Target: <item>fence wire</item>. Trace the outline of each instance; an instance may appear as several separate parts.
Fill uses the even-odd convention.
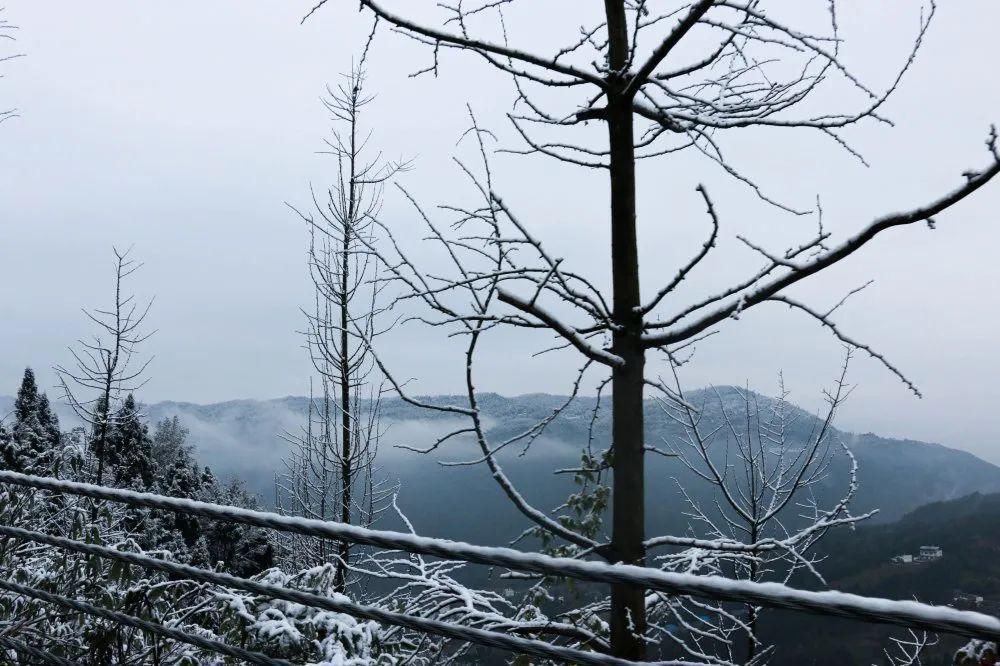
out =
[[[832,591],[806,591],[775,583],[764,583],[669,572],[652,568],[560,558],[502,548],[486,547],[395,532],[372,530],[346,524],[293,517],[152,494],[0,471],[0,482],[124,503],[129,505],[188,513],[208,518],[330,539],[530,572],[610,584],[629,584],[673,595],[686,595],[889,624],[994,641],[1000,640],[1000,619],[983,614],[909,601],[886,600]],[[393,613],[374,608],[257,583],[215,572],[192,568],[183,575],[283,599],[295,594],[297,602],[484,645],[582,664],[632,664],[636,663],[492,632]],[[96,547],[45,535],[11,527],[0,527],[0,533],[85,552],[120,559],[141,556],[114,551],[99,553],[88,549]],[[148,558],[153,562],[133,562],[167,571],[181,565]],[[272,661],[250,663],[286,663]]]
[[[243,660],[244,662],[261,666],[294,666],[291,662],[233,646],[214,640],[192,634],[157,623],[115,611],[83,601],[66,597],[13,582],[0,580],[0,589],[32,598],[73,611],[105,619],[124,626],[128,626],[194,646],[206,650]]]
[[[80,662],[67,659],[36,648],[21,641],[7,636],[0,636],[0,647],[4,647],[37,660],[41,663],[48,664],[55,666],[86,666]]]
[[[164,572],[169,574],[336,612],[428,633],[538,657],[588,666],[650,666],[647,661],[642,664],[601,654],[557,646],[541,641],[511,636],[505,634],[396,613],[352,602],[341,595],[329,597],[249,580],[230,575],[141,555],[4,525],[0,525],[0,535],[40,543],[75,552],[97,556]]]

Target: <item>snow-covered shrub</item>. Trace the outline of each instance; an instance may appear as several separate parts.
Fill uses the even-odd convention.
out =
[[[169,581],[161,575],[100,558],[91,557],[19,540],[5,539],[0,544],[0,565],[7,580],[35,589],[75,599],[82,599],[103,607],[155,621],[169,618],[183,603],[193,586],[189,581]],[[119,663],[126,659],[138,663],[152,654],[169,655],[171,647],[157,643],[151,636],[82,613],[68,612],[50,604],[15,594],[3,593],[0,597],[0,629],[38,648],[59,656],[91,663]],[[5,489],[0,494],[0,522],[67,537],[84,542],[132,552],[141,552],[139,546],[124,530],[126,514],[120,507],[106,506],[93,507],[91,503],[75,497],[39,492]],[[5,663],[20,664],[17,656],[7,655]]]
[[[956,654],[954,662],[956,666],[993,666],[1000,662],[1000,650],[997,643],[980,640],[972,640],[960,649]]]
[[[380,626],[374,622],[360,620],[348,615],[310,607],[300,604],[232,590],[217,594],[216,602],[197,616],[202,632],[228,643],[311,666],[392,666],[397,661],[380,643]],[[270,585],[298,590],[336,599],[347,599],[335,591],[336,567],[330,563],[293,574],[274,568],[259,574],[253,580]],[[204,666],[231,663],[224,659],[191,650],[180,666]]]

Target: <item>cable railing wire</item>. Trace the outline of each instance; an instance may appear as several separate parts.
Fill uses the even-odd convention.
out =
[[[4,647],[37,660],[42,663],[57,666],[86,666],[80,662],[67,659],[39,649],[21,641],[7,636],[0,635],[0,647]]]
[[[47,545],[84,554],[97,556],[164,572],[173,575],[245,591],[251,593],[371,620],[517,653],[588,666],[641,666],[637,663],[601,654],[553,645],[542,641],[517,637],[495,632],[387,611],[375,607],[358,604],[342,598],[324,596],[254,581],[139,554],[86,543],[5,525],[0,525],[0,535]]]
[[[120,625],[128,626],[194,646],[209,651],[239,659],[244,662],[261,666],[294,666],[291,662],[230,645],[109,609],[76,599],[70,598],[10,581],[0,580],[0,589],[6,591],[35,599],[70,610],[105,619]]]
[[[901,626],[995,641],[1000,640],[1000,619],[984,614],[910,601],[880,599],[833,591],[810,591],[797,589],[778,583],[764,583],[671,572],[645,567],[550,557],[537,553],[526,553],[507,548],[486,547],[395,532],[372,530],[340,523],[293,517],[147,493],[141,493],[0,470],[0,482],[124,503],[129,505],[183,512],[205,517],[306,535],[489,565],[503,566],[510,569],[612,584],[630,584],[673,595],[685,595],[764,606]]]

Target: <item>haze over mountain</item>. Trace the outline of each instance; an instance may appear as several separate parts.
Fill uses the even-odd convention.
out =
[[[383,402],[384,436],[379,455],[382,473],[399,486],[399,503],[421,533],[487,543],[502,543],[517,536],[525,525],[483,465],[443,467],[439,462],[470,460],[480,455],[473,441],[458,438],[429,456],[402,450],[397,445],[426,446],[458,423],[456,418],[415,408],[395,398]],[[924,504],[954,499],[974,493],[1000,492],[1000,468],[971,454],[937,444],[836,431],[834,439],[847,445],[859,461],[859,488],[851,507],[856,514],[878,508],[874,522],[890,522]],[[308,398],[287,397],[270,400],[237,400],[206,405],[168,401],[148,405],[143,409],[150,423],[177,415],[190,430],[190,441],[196,445],[200,460],[221,477],[238,476],[268,504],[273,496],[274,474],[280,472],[288,446],[282,435],[300,433],[306,419]],[[520,447],[500,455],[508,473],[534,505],[546,509],[558,506],[574,488],[569,475],[553,475],[553,470],[577,465],[585,441],[595,398],[579,398],[556,419],[523,457]],[[509,397],[486,393],[481,402],[491,436],[499,438],[519,432],[548,415],[566,398],[541,393]],[[651,455],[649,485],[683,486],[698,499],[705,499],[712,490],[674,461]],[[688,524],[680,494],[676,501],[650,508],[650,533],[683,532]],[[826,479],[812,489],[821,503],[834,501],[842,495],[848,481],[849,460],[842,454],[835,456]],[[681,431],[652,400],[647,405],[647,439],[653,444],[676,439]],[[816,426],[816,417],[796,408],[796,420],[788,433],[793,441],[805,441]],[[702,391],[691,393],[691,400],[704,407],[708,422],[722,417],[718,396]],[[596,421],[594,449],[602,449],[610,440],[609,422],[603,416]],[[734,388],[721,388],[719,394],[731,414],[742,408]],[[11,397],[1,397],[0,414],[10,412]],[[74,419],[63,409],[64,428]],[[448,396],[430,397],[430,401],[449,402]]]

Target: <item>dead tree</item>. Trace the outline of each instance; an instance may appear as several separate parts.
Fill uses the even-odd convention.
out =
[[[100,485],[103,480],[107,445],[123,395],[137,391],[145,384],[144,374],[152,358],[141,358],[139,348],[154,332],[144,332],[144,325],[153,300],[141,304],[126,288],[126,281],[143,265],[130,258],[131,250],[121,251],[114,247],[115,264],[114,297],[112,305],[106,309],[82,310],[96,328],[96,332],[91,338],[78,340],[77,347],[69,349],[74,361],[72,366],[56,366],[64,398],[91,433],[90,452],[94,457],[93,482]]]
[[[334,89],[330,87],[324,103],[336,126],[325,151],[336,159],[336,183],[321,196],[313,191],[313,212],[295,211],[307,224],[310,234],[308,264],[314,288],[314,311],[306,313],[308,324],[306,334],[313,367],[319,375],[322,393],[318,400],[310,399],[308,422],[304,434],[292,439],[295,449],[286,464],[287,472],[280,486],[285,508],[314,517],[370,526],[382,506],[386,491],[376,477],[375,462],[380,435],[380,409],[381,391],[373,359],[364,341],[378,337],[379,291],[377,257],[367,250],[381,205],[384,185],[406,165],[385,161],[367,147],[371,135],[362,128],[361,116],[372,99],[364,90],[363,56],[360,64]],[[350,543],[337,544],[337,589],[344,591],[351,557]],[[321,540],[298,552],[313,564],[328,561],[328,544]]]
[[[986,136],[988,166],[966,170],[955,188],[906,210],[859,222],[856,233],[838,241],[821,226],[813,236],[773,250],[750,238],[739,239],[762,259],[760,268],[715,294],[685,302],[678,289],[711,255],[720,231],[721,217],[704,185],[695,189],[707,209],[710,230],[704,243],[666,277],[639,274],[635,163],[685,150],[699,153],[758,195],[774,212],[803,213],[777,200],[724,156],[723,141],[729,131],[750,128],[814,129],[859,159],[862,154],[847,142],[840,130],[863,122],[888,123],[881,110],[915,60],[934,11],[933,1],[919,14],[912,50],[902,57],[896,76],[882,87],[871,86],[845,64],[835,2],[817,3],[815,15],[825,17],[825,27],[797,27],[781,13],[799,5],[749,0],[702,0],[654,5],[643,0],[604,0],[602,11],[575,8],[557,17],[570,25],[554,25],[533,44],[515,43],[517,20],[533,20],[532,4],[508,0],[440,4],[440,20],[392,11],[380,0],[360,0],[360,7],[397,33],[427,45],[431,60],[422,73],[437,73],[442,51],[467,52],[512,78],[515,104],[508,117],[528,154],[539,154],[607,174],[611,244],[608,259],[611,289],[606,295],[598,286],[602,281],[569,266],[539,240],[500,195],[488,170],[473,179],[481,204],[472,208],[453,207],[462,235],[445,236],[422,208],[419,212],[454,273],[421,270],[397,245],[384,253],[405,300],[418,301],[429,309],[423,320],[467,337],[466,405],[431,405],[404,394],[413,404],[468,417],[470,425],[457,434],[472,435],[499,486],[536,529],[583,552],[634,565],[645,563],[645,449],[643,404],[647,391],[664,391],[645,366],[652,352],[674,353],[761,304],[781,304],[813,318],[844,343],[870,354],[916,393],[916,387],[879,352],[849,337],[831,318],[837,307],[823,309],[791,297],[789,289],[854,254],[890,229],[924,223],[930,224],[1000,173],[1000,152],[995,129]],[[486,334],[499,327],[535,329],[554,335],[581,355],[584,369],[603,368],[610,373],[612,428],[611,539],[607,542],[570,528],[530,504],[505,475],[494,453],[510,444],[486,438],[475,392],[474,361]],[[609,602],[610,651],[621,658],[644,659],[647,644],[646,593],[632,586],[615,585]],[[832,85],[842,85],[840,100],[860,99],[853,108],[815,111],[813,92]],[[551,44],[559,28],[582,25],[577,39]],[[606,130],[598,135],[586,128],[595,121]],[[321,0],[313,11],[337,3]],[[517,441],[536,438],[537,428]]]

